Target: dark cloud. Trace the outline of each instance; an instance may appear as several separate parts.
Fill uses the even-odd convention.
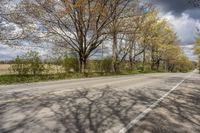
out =
[[[191,18],[198,20],[200,19],[200,9],[189,9],[191,10],[186,10],[184,13],[188,14]]]
[[[179,38],[181,43],[181,46],[185,54],[192,60],[196,60],[197,58],[198,57],[194,56],[192,48],[196,38],[196,32],[197,27],[200,27],[200,0],[153,0],[155,5],[156,5],[161,13],[161,16],[166,19],[171,23]]]
[[[154,2],[162,12],[172,12],[172,14],[176,16],[180,16],[183,14],[181,13],[186,13],[191,17],[195,19],[200,19],[200,6],[198,7],[193,4],[194,3],[192,2],[196,0],[156,0]],[[199,3],[200,5],[200,0]]]

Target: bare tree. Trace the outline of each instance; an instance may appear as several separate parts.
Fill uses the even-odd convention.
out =
[[[130,41],[127,39],[129,34],[130,34],[131,30],[135,28],[132,24],[131,26],[132,21],[136,21],[133,19],[140,14],[141,16],[141,11],[139,11],[139,5],[140,1],[138,0],[133,0],[135,1],[131,1],[127,7],[120,15],[115,14],[113,18],[112,18],[113,20],[110,26],[109,32],[112,39],[113,44],[112,45],[112,66],[113,72],[116,72],[118,68],[118,65],[127,57],[129,49],[130,49]]]
[[[23,31],[23,38],[31,43],[39,44],[42,42],[47,42],[57,46],[66,48],[73,51],[77,52],[79,58],[79,62],[80,72],[85,72],[86,68],[87,61],[91,54],[95,53],[97,49],[107,37],[107,28],[112,21],[114,16],[117,16],[122,13],[122,12],[129,2],[129,0],[30,0],[22,0],[15,9],[15,14],[11,16],[15,21],[21,24]]]
[[[17,21],[14,20],[16,19],[13,19],[15,5],[18,4],[13,0],[1,0],[0,3],[0,39],[1,43],[3,43],[10,40],[13,40],[17,39],[22,38],[23,30],[21,23]]]

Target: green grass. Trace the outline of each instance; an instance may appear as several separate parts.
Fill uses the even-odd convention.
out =
[[[78,78],[82,78],[85,76],[82,74],[66,74],[62,73],[64,74],[57,74],[41,75],[35,75],[37,76],[31,75],[0,75],[0,84],[12,84],[23,83],[27,83],[38,82],[43,81],[58,80],[65,79]]]
[[[152,73],[155,71],[144,71],[146,72],[136,70],[134,71],[126,71],[118,73],[108,73],[96,72],[83,74],[79,73],[66,73],[52,74],[34,75],[36,76],[32,75],[0,75],[0,84],[3,85],[13,84],[26,83],[30,83],[44,81],[51,81],[55,80],[70,79],[84,78],[95,77],[108,76],[123,75],[130,75],[137,74],[148,73]]]

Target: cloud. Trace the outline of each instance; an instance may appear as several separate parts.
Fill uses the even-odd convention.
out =
[[[196,28],[199,27],[200,27],[200,7],[195,7],[192,2],[194,0],[155,0],[154,3],[159,10],[160,12],[161,17],[166,19],[170,22],[174,29],[177,34],[178,37],[181,42],[181,46],[185,54],[192,60],[197,60],[197,57],[193,54],[193,50],[190,48],[192,48],[196,38]],[[200,1],[196,1],[199,2],[200,4]]]
[[[15,59],[19,54],[19,56],[24,54],[29,51],[33,50],[34,51],[38,51],[41,57],[47,56],[48,53],[49,55],[48,50],[45,50],[41,48],[26,48],[22,49],[22,48],[11,47],[7,45],[4,45],[0,44],[0,60],[11,60]]]
[[[161,17],[166,19],[171,23],[177,34],[183,46],[182,47],[186,54],[192,59],[194,59],[193,51],[189,48],[186,46],[190,46],[191,47],[195,40],[196,28],[197,27],[200,25],[200,8],[195,8],[190,2],[189,4],[189,0],[154,0],[154,4],[156,4],[159,9],[161,13]],[[23,50],[17,50],[13,48],[11,48],[7,46],[1,46],[1,43],[0,46],[0,60],[3,59],[12,59],[18,55],[22,54],[24,52],[20,52]],[[41,49],[37,51],[39,51],[44,55],[48,53],[49,52],[44,51],[44,49]],[[13,30],[11,27],[10,31],[16,31],[13,33],[17,33],[21,31],[17,30]],[[16,3],[20,3],[20,0],[15,0],[13,0],[18,2]],[[17,28],[15,27],[14,27],[15,29]],[[9,29],[7,28],[6,28],[7,30]]]
[[[190,17],[188,14],[182,13],[183,14],[179,17],[174,16],[171,12],[167,12],[169,13],[162,15],[162,18],[165,18],[172,25],[177,34],[177,35],[179,38],[183,46],[184,45],[189,45],[194,43],[196,36],[196,26],[197,28],[200,24],[200,21],[198,20],[196,20]]]
[[[196,20],[199,20],[200,18],[200,10],[198,9],[189,9],[187,10],[183,13],[187,14],[192,18]]]
[[[195,61],[197,60],[197,58],[194,54],[194,51],[192,49],[194,42],[195,44],[196,34],[196,27],[199,27],[200,25],[200,21],[195,19],[191,17],[187,14],[186,13],[182,13],[182,15],[178,17],[173,15],[172,12],[169,12],[165,14],[161,13],[161,17],[169,21],[176,32],[179,39],[181,43],[181,47],[186,55],[192,60]]]
[[[0,60],[10,60],[14,59],[17,55],[21,55],[25,53],[25,51],[20,49],[12,48],[8,46],[4,45],[1,45],[0,43]]]
[[[181,46],[181,47],[183,51],[190,59],[190,60],[194,61],[198,61],[198,59],[196,55],[194,55],[194,51],[192,50],[193,46],[194,45],[184,45],[186,46]]]
[[[161,11],[165,13],[171,12],[173,15],[178,17],[182,16],[182,13],[186,13],[187,14],[191,17],[195,19],[199,19],[200,18],[200,14],[199,13],[200,9],[199,7],[195,7],[193,3],[191,2],[195,0],[155,0],[154,2]]]

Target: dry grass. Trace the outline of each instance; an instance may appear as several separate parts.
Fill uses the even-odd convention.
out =
[[[9,67],[10,69],[10,64],[0,64],[0,75],[6,74],[10,74]]]
[[[51,64],[52,65],[45,64],[44,66],[46,71],[44,71],[44,73],[49,74],[63,73],[65,72],[64,68],[63,67],[59,65],[55,65]]]
[[[50,65],[46,64],[44,65],[45,69],[44,74],[53,74],[60,73],[64,73],[65,71],[63,67],[58,65],[51,65],[53,64]],[[11,74],[15,74],[13,72],[11,73],[9,69],[11,65],[12,64],[0,64],[0,75]]]

